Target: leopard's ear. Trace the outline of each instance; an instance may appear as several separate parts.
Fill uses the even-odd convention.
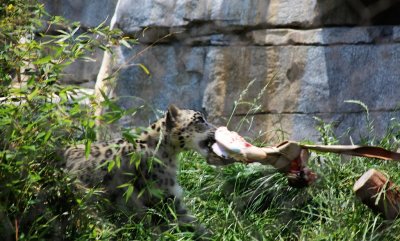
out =
[[[166,129],[169,130],[176,126],[176,125],[180,110],[179,108],[172,104],[171,104],[168,109],[166,116]]]

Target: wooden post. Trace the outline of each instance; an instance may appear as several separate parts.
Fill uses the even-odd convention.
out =
[[[382,213],[384,218],[388,220],[393,220],[399,215],[400,211],[400,189],[394,185],[394,183],[388,180],[386,176],[380,172],[374,169],[370,169],[359,178],[354,185],[353,189],[357,197],[365,204],[369,207],[375,212]]]

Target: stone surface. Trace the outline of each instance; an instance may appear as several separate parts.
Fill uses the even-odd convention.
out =
[[[376,117],[374,122],[379,133],[383,133],[390,119],[399,115],[398,108],[400,101],[399,91],[395,86],[400,86],[400,55],[400,44],[388,44],[368,45],[296,46],[232,46],[216,47],[154,46],[143,52],[143,47],[118,51],[117,60],[124,61],[118,75],[114,92],[114,96],[125,96],[120,104],[126,108],[136,106],[137,102],[128,100],[126,96],[133,96],[141,98],[143,102],[164,110],[169,103],[175,103],[181,107],[206,110],[214,123],[225,124],[234,109],[234,102],[240,103],[235,109],[234,123],[250,111],[250,117],[255,116],[255,130],[273,130],[277,128],[283,128],[291,139],[312,139],[316,137],[314,116],[321,116],[326,121],[339,122],[338,128],[339,132],[344,132],[349,128],[353,130],[349,133],[358,141],[361,134],[357,132],[364,127],[362,105],[344,102],[348,100],[357,100],[367,105],[372,116]],[[137,64],[143,64],[150,70],[149,76]],[[250,110],[258,105],[258,109]],[[269,139],[270,135],[264,135]]]
[[[93,60],[79,60],[73,63],[63,70],[64,72],[62,77],[61,82],[67,84],[79,85],[86,88],[94,88],[97,77],[102,61],[103,55],[103,51],[98,50],[88,56]]]
[[[73,21],[79,21],[83,27],[97,27],[100,23],[105,22],[105,24],[109,24],[114,13],[116,4],[117,4],[118,0],[38,0],[45,5],[46,9],[50,14],[55,15],[59,15],[64,17]]]
[[[301,141],[307,140],[316,141],[321,141],[322,133],[317,129],[322,121],[327,124],[331,125],[333,131],[340,144],[356,144],[362,141],[369,141],[368,143],[372,145],[378,144],[377,140],[392,127],[399,121],[400,111],[386,112],[370,112],[369,117],[372,122],[373,129],[368,129],[368,122],[366,113],[362,112],[360,107],[360,112],[344,113],[332,113],[304,114],[288,113],[272,114],[256,115],[245,118],[242,116],[234,116],[230,123],[230,129],[238,130],[240,134],[250,137],[254,141],[263,142],[270,145],[279,143],[287,139]]]
[[[133,48],[115,47],[113,56],[106,54],[96,84],[97,88],[103,88],[108,95],[117,98],[119,105],[125,108],[144,106],[135,118],[127,117],[121,121],[121,125],[145,124],[159,114],[158,110],[165,110],[169,103],[174,103],[183,108],[205,110],[214,123],[224,125],[229,119],[231,128],[241,125],[241,134],[248,134],[266,141],[277,141],[285,139],[301,140],[305,139],[318,140],[320,134],[315,130],[317,117],[335,126],[338,135],[349,133],[341,139],[343,143],[350,143],[350,137],[356,143],[369,133],[366,127],[365,111],[360,104],[349,103],[345,100],[357,100],[368,106],[376,135],[383,135],[392,118],[399,119],[400,93],[400,26],[365,26],[369,24],[400,24],[396,12],[400,5],[393,4],[393,8],[382,8],[381,12],[372,14],[371,10],[373,5],[355,0],[330,2],[313,0],[302,1],[284,0],[227,1],[223,0],[143,0],[140,5],[128,0],[119,0],[112,22],[128,35],[138,37],[142,44]],[[91,1],[78,2],[69,0],[60,9],[70,9],[73,5],[86,4],[94,12],[101,5]],[[113,82],[103,80],[110,75],[116,76]],[[79,18],[79,12],[75,15],[65,11],[67,15]],[[88,25],[92,24],[87,18],[81,17]],[[146,73],[141,65],[145,66],[151,73]],[[77,80],[81,74],[77,71]],[[106,11],[107,7],[98,11]],[[386,10],[388,18],[384,18]]]
[[[190,29],[194,25],[206,25],[210,22],[215,22],[215,28],[220,28],[237,29],[243,27],[291,26],[312,27],[336,24],[353,24],[357,21],[353,13],[345,1],[336,1],[329,4],[329,6],[324,6],[320,1],[314,0],[299,1],[293,0],[265,0],[243,1],[219,0],[202,0],[198,1],[184,0],[142,0],[140,4],[134,4],[129,0],[121,0],[120,5],[116,12],[118,26],[128,33],[133,33],[144,28],[157,26],[162,27],[188,26]],[[209,32],[211,33],[213,29],[210,27]]]
[[[102,23],[109,25],[117,4],[118,0],[67,0],[63,1],[59,0],[39,0],[44,4],[47,11],[52,15],[60,15],[72,21],[79,21],[83,29],[97,26]],[[80,60],[73,63],[65,69],[61,82],[67,84],[79,85],[86,88],[94,88],[98,72],[102,62],[103,54],[104,53],[99,50],[89,56],[94,61],[86,61]]]
[[[371,110],[388,111],[395,110],[399,103],[399,93],[395,87],[400,84],[400,71],[397,67],[400,63],[400,44],[390,45],[353,45],[321,46],[249,47],[231,47],[215,48],[212,56],[208,56],[205,72],[209,73],[213,69],[222,68],[221,72],[226,83],[225,92],[230,94],[223,97],[226,104],[223,112],[224,116],[230,113],[232,103],[239,98],[241,92],[246,89],[247,85],[251,80],[255,80],[252,86],[243,100],[251,102],[258,94],[263,87],[267,86],[264,95],[261,99],[262,107],[259,112],[277,113],[288,112],[296,112],[313,114],[331,112],[346,112],[355,111],[355,107],[343,103],[344,100],[354,99],[364,102]],[[206,82],[216,81],[220,76],[210,76],[205,78]],[[213,59],[223,59],[223,65]],[[243,113],[245,108],[238,108],[239,113]],[[219,98],[219,94],[213,94],[214,98]]]
[[[388,26],[383,26],[379,27],[331,27],[306,30],[284,29],[285,28],[275,29],[254,30],[248,34],[254,44],[259,45],[271,45],[275,46],[280,45],[329,45],[348,44],[352,45],[357,44],[382,43],[388,43],[399,42],[399,32],[398,27]]]

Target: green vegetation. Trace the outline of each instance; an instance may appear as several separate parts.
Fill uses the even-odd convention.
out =
[[[215,169],[209,166],[195,155],[187,154],[182,162],[181,175],[181,182],[185,189],[188,203],[196,215],[214,231],[216,240],[400,240],[400,220],[389,222],[383,220],[380,216],[376,215],[356,198],[352,190],[355,181],[366,171],[371,168],[379,169],[384,172],[396,183],[400,183],[399,163],[394,161],[384,161],[357,157],[350,160],[341,160],[340,156],[333,154],[319,153],[318,156],[312,157],[310,161],[310,168],[318,172],[319,180],[312,186],[305,189],[295,189],[287,186],[285,177],[268,167],[237,164],[221,169]],[[390,149],[396,147],[393,143],[398,143],[400,127],[398,119],[388,131],[388,135],[382,139],[379,145]],[[331,140],[327,144],[336,143],[337,139],[331,135],[331,124],[322,124],[318,127],[324,140]]]
[[[76,88],[60,85],[58,81],[63,68],[77,59],[81,59],[96,48],[108,49],[109,44],[125,40],[117,30],[112,31],[103,26],[83,31],[77,23],[69,23],[58,17],[47,16],[42,7],[34,1],[6,0],[0,4],[0,143],[0,240],[10,237],[20,240],[53,240],[57,239],[80,240],[153,240],[159,229],[148,226],[148,220],[132,220],[129,213],[110,214],[105,212],[108,200],[93,202],[90,197],[97,194],[98,190],[82,189],[58,167],[59,161],[55,155],[59,147],[76,142],[90,144],[95,138],[95,119],[91,109],[83,108],[78,99],[69,98],[69,93],[76,92]],[[400,183],[399,163],[362,158],[343,160],[336,154],[320,154],[311,158],[309,166],[321,176],[316,184],[306,189],[295,189],[288,186],[283,175],[266,166],[237,164],[222,168],[211,167],[197,154],[189,152],[181,155],[180,182],[185,191],[185,201],[193,212],[212,232],[211,238],[215,240],[400,240],[400,220],[389,222],[374,214],[357,200],[352,192],[354,181],[370,167],[386,172],[393,182]],[[368,130],[370,135],[363,141],[391,149],[398,149],[400,134],[400,121],[394,118],[384,138],[377,140],[373,135],[373,124],[366,111],[368,119]],[[169,230],[162,233],[159,240],[191,240],[193,233],[180,230],[176,223],[170,221]],[[317,127],[325,144],[335,144],[338,140],[333,134],[332,125],[321,122]],[[38,35],[37,29],[44,29],[50,26],[59,26],[62,30],[56,35]],[[115,116],[120,116],[122,112],[108,100],[104,104],[110,106],[114,114],[106,113],[105,118],[110,121],[115,121]],[[167,206],[159,210],[150,210],[148,214],[164,218],[172,209]],[[93,33],[104,37],[99,39],[91,38]],[[16,79],[18,83],[12,83],[11,79]],[[93,96],[86,96],[90,101]]]
[[[92,109],[81,106],[80,101],[85,98],[92,102],[93,96],[73,97],[78,89],[60,85],[58,81],[64,68],[78,59],[87,59],[86,56],[97,48],[108,49],[110,44],[125,40],[117,30],[112,31],[102,25],[94,29],[82,30],[79,23],[70,23],[61,18],[46,15],[42,6],[35,1],[10,0],[1,2],[0,7],[0,156],[0,237],[1,241],[13,235],[20,240],[29,239],[52,239],[59,238],[60,234],[66,239],[81,239],[86,240],[97,236],[96,230],[106,225],[94,215],[96,207],[88,203],[91,195],[95,194],[96,190],[78,190],[73,181],[60,170],[56,153],[60,147],[76,142],[84,142],[88,147],[95,137],[95,120]],[[117,112],[116,107],[111,106],[112,112]],[[56,35],[46,34],[53,31],[57,31]],[[94,39],[92,35],[102,36]],[[112,102],[105,102],[106,106]]]

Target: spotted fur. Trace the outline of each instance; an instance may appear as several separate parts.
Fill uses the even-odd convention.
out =
[[[217,157],[211,153],[210,147],[215,141],[214,137],[215,127],[208,123],[200,112],[189,110],[182,110],[172,105],[167,111],[165,116],[149,126],[133,144],[123,139],[100,143],[95,143],[91,145],[89,156],[85,156],[85,145],[77,145],[69,148],[63,153],[66,160],[66,169],[80,180],[87,187],[102,187],[110,202],[121,207],[140,213],[166,199],[173,200],[178,218],[181,223],[192,223],[196,220],[190,215],[182,201],[182,189],[177,180],[177,156],[181,151],[191,149],[196,151],[208,159]],[[132,183],[134,191],[127,202],[123,196],[125,189],[118,187],[126,183]],[[151,193],[150,188],[160,190],[158,194]]]

